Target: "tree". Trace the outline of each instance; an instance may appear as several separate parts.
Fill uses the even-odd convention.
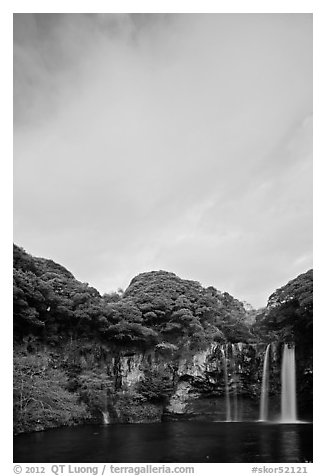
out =
[[[84,404],[78,402],[78,395],[68,392],[67,388],[68,380],[66,374],[61,370],[52,365],[50,357],[46,354],[28,354],[16,352],[14,359],[14,430],[17,432],[34,430],[36,428],[40,429],[58,426],[75,424],[83,422],[89,415]]]
[[[71,343],[81,338],[90,338],[113,344],[117,347],[126,345],[135,348],[150,348],[163,341],[178,344],[179,349],[186,348],[195,351],[209,345],[212,341],[227,339],[233,341],[250,339],[252,337],[243,317],[247,314],[242,304],[227,293],[222,293],[211,287],[204,289],[199,282],[181,279],[173,273],[162,271],[154,271],[136,276],[125,291],[119,290],[115,293],[100,295],[97,290],[86,283],[79,282],[67,269],[51,260],[30,257],[22,248],[14,246],[14,314],[15,334],[18,340],[29,334],[37,336],[39,340],[53,346],[60,345],[69,339]]]
[[[124,347],[127,346],[134,348],[136,347],[146,348],[150,348],[155,346],[158,342],[158,334],[154,330],[144,326],[138,323],[130,323],[124,320],[123,320],[117,324],[109,326],[106,335],[109,340]]]
[[[287,340],[307,344],[312,344],[313,306],[313,271],[309,270],[275,291],[269,298],[267,306],[265,310],[258,318],[255,327],[259,332],[270,332],[277,336],[281,340]]]
[[[164,403],[171,395],[174,389],[172,377],[170,372],[166,369],[157,369],[151,370],[147,369],[144,374],[144,377],[140,381],[137,386],[137,391],[148,401],[152,403]]]

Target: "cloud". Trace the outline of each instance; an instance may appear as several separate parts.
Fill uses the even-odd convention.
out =
[[[275,288],[311,265],[310,258],[300,263],[300,256],[311,256],[311,125],[312,91],[311,16],[302,14],[232,15],[209,14],[145,15],[15,14],[15,240],[30,252],[56,259],[74,272],[78,278],[89,282],[103,291],[124,287],[136,273],[151,269],[167,269],[228,291],[257,305],[263,305]]]

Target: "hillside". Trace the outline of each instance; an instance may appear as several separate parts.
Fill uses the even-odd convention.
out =
[[[31,334],[39,340],[54,345],[68,338],[73,339],[86,336],[114,346],[128,346],[134,348],[150,348],[163,342],[172,343],[178,342],[178,347],[196,350],[205,347],[213,341],[246,341],[253,338],[248,327],[245,323],[246,311],[243,304],[227,293],[222,293],[211,287],[205,289],[197,282],[184,280],[171,273],[164,271],[154,271],[136,276],[122,295],[117,293],[100,295],[96,289],[76,280],[73,275],[62,266],[43,258],[34,258],[18,247],[14,245],[14,327],[16,340]]]

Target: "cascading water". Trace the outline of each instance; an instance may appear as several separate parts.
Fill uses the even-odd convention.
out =
[[[225,353],[224,349],[221,349],[224,371],[225,390],[225,394],[226,414],[226,421],[231,421],[231,414],[230,399],[228,383],[228,379],[227,362]]]
[[[104,410],[102,411],[103,423],[105,425],[111,424],[110,423],[110,417],[108,409],[108,397],[107,393],[105,393],[104,400]]]
[[[233,377],[234,387],[233,392],[233,396],[234,416],[234,421],[238,421],[238,397],[237,380],[236,370],[237,372],[236,363],[236,351],[235,346],[236,345],[232,344],[232,357]]]
[[[103,424],[106,425],[110,424],[110,422],[109,413],[106,411],[102,411],[103,420]]]
[[[268,401],[269,379],[269,356],[270,344],[268,344],[265,354],[263,368],[263,375],[261,392],[260,407],[260,413],[259,420],[262,421],[266,421],[268,418]]]
[[[292,423],[297,421],[296,398],[296,391],[295,348],[285,344],[283,351],[282,368],[282,380],[281,403],[281,422],[286,423]]]

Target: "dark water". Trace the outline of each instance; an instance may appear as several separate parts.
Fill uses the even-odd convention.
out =
[[[18,436],[14,438],[14,462],[61,463],[89,463],[93,462],[138,463],[210,462],[214,463],[223,462],[294,462],[312,462],[312,424],[268,424],[251,422],[235,423],[211,422],[172,422],[153,424],[124,424],[103,426],[97,425],[58,429]]]

